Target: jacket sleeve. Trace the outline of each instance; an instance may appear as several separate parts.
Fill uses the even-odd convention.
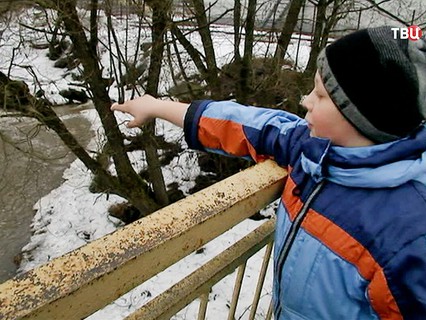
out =
[[[290,151],[300,138],[309,134],[305,121],[296,115],[280,110],[246,106],[230,101],[217,102],[209,100],[194,101],[190,106],[186,114],[184,124],[185,139],[189,147],[194,149],[228,155],[252,159],[257,162],[267,158],[272,158],[280,165],[285,166],[289,164]]]
[[[426,319],[426,235],[424,235],[409,244],[402,250],[395,255],[390,264],[389,284],[401,313],[403,319],[410,320],[421,320]]]

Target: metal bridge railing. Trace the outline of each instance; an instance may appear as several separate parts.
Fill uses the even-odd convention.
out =
[[[235,175],[118,230],[26,273],[0,284],[0,319],[81,319],[94,313],[149,279],[266,206],[280,196],[286,172],[271,161],[265,161]],[[228,319],[233,319],[238,300],[242,277],[247,259],[266,246],[265,255],[256,290],[253,294],[250,319],[254,318],[272,248],[272,238],[274,227],[274,219],[270,219],[186,277],[127,317],[127,319],[168,319],[195,299],[201,298],[198,319],[205,319],[209,290],[215,283],[238,268],[237,279]]]

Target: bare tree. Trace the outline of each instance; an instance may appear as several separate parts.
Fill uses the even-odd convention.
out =
[[[349,12],[354,11],[354,0],[320,0],[316,1],[310,1],[315,7],[316,17],[313,37],[310,54],[307,66],[304,73],[312,77],[316,69],[316,61],[321,50],[327,45],[327,41],[330,36],[331,31],[335,28],[336,24],[347,16]]]
[[[94,175],[99,189],[105,192],[119,195],[126,199],[137,208],[142,216],[153,212],[163,204],[154,200],[149,194],[149,187],[146,181],[142,179],[132,166],[127,154],[127,148],[123,142],[123,138],[114,115],[110,109],[111,102],[106,88],[107,86],[102,76],[102,68],[99,62],[99,57],[94,47],[95,41],[89,41],[82,23],[77,13],[76,6],[76,1],[71,0],[59,1],[38,1],[38,5],[56,10],[61,18],[64,30],[73,43],[73,53],[83,66],[83,78],[86,85],[90,90],[95,108],[98,113],[106,134],[108,154],[114,163],[117,175],[112,175],[107,168],[107,164],[99,158],[93,158],[79,143],[56,114],[49,103],[43,99],[38,99],[28,94],[27,97],[28,103],[19,108],[18,113],[22,116],[34,118],[55,132],[69,149],[77,156]],[[92,21],[91,40],[96,39],[94,33],[96,29],[94,21]],[[97,5],[94,0],[91,5]]]

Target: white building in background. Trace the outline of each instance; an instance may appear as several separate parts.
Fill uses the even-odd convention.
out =
[[[337,29],[340,30],[356,29],[369,26],[374,26],[386,24],[388,25],[403,26],[399,20],[406,21],[410,24],[420,25],[424,30],[426,27],[426,0],[392,0],[380,4],[380,7],[387,11],[387,14],[371,7],[374,6],[367,0],[349,0],[345,2],[350,2],[354,3],[350,12],[338,25]],[[258,19],[257,23],[258,27],[271,27],[275,19],[277,24],[281,23],[288,7],[290,0],[257,0],[258,14]],[[210,17],[213,19],[221,15],[227,10],[233,8],[235,0],[204,0],[206,8],[209,8]],[[312,29],[312,24],[315,8],[309,1],[306,1],[306,6],[301,13],[298,19],[302,20],[302,12],[303,14],[303,25],[298,27],[304,32],[309,33]],[[227,23],[232,23],[232,12],[222,18],[220,22]],[[242,8],[246,8],[248,0],[241,0]],[[174,0],[175,4],[183,1],[181,0]],[[362,10],[360,9],[371,8],[368,10]],[[182,2],[190,2],[187,0]],[[373,1],[379,3],[379,1]]]
[[[350,12],[339,23],[337,29],[343,31],[352,30],[364,27],[382,25],[384,24],[398,26],[403,26],[401,21],[405,21],[410,24],[418,25],[425,30],[426,26],[426,0],[389,0],[385,1],[371,0],[339,0],[347,5],[351,5]],[[285,18],[290,0],[257,0],[257,28],[269,28],[274,25],[279,28]],[[220,17],[218,22],[224,24],[233,24],[233,11],[235,0],[204,0],[205,7],[211,20],[215,20]],[[313,30],[312,23],[315,16],[315,6],[310,2],[316,2],[319,0],[306,0],[306,5],[301,11],[299,20],[304,22],[297,28],[304,33],[309,33]],[[133,12],[125,9],[139,2],[132,0],[109,0],[113,8],[113,14],[127,14]],[[172,0],[177,14],[187,16],[191,14],[189,10],[192,0]],[[89,8],[90,0],[78,0],[80,5]],[[243,16],[249,0],[240,0],[242,6]],[[380,3],[380,7],[384,9],[388,14],[373,8],[375,6],[371,2],[376,3]],[[106,0],[98,0],[101,5]]]

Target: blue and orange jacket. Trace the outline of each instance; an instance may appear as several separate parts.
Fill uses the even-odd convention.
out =
[[[348,148],[332,146],[329,140],[311,136],[305,120],[284,111],[244,106],[230,101],[217,102],[204,100],[193,102],[187,111],[184,127],[186,140],[190,148],[259,160],[271,158],[289,171],[277,213],[274,254],[274,305],[275,319],[351,319],[426,319],[426,128],[422,127],[409,137],[390,143],[366,147]]]

